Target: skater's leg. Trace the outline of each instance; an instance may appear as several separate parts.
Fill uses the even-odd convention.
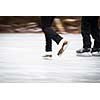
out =
[[[100,17],[96,16],[92,16],[91,21],[91,34],[94,40],[94,48],[100,48],[100,34],[98,24],[98,18]]]
[[[45,21],[44,26],[42,23],[42,29],[45,34],[46,35],[47,35],[52,39],[58,44],[59,44],[59,42],[63,39],[60,35],[55,32],[51,26],[52,26],[52,23],[55,17],[51,16],[44,16],[41,18],[44,23]]]
[[[91,43],[90,30],[90,18],[92,17],[88,16],[82,16],[81,29],[81,33],[83,40],[83,48],[76,51],[77,55],[80,56],[91,56],[91,51],[90,53],[91,49]]]
[[[90,17],[88,16],[83,16],[82,19],[81,29],[81,33],[83,38],[83,48],[91,48],[91,43],[90,30]]]
[[[68,44],[68,41],[64,40],[63,37],[62,37],[59,34],[56,33],[51,26],[54,19],[54,18],[53,16],[43,16],[41,19],[43,24],[42,24],[42,29],[45,34],[47,40],[46,41],[48,42],[48,38],[49,38],[49,40],[52,40],[53,39],[58,45],[61,45],[59,46],[60,47],[57,54],[59,55],[63,53],[65,49],[64,49],[67,44]],[[48,44],[47,42],[46,44]],[[49,37],[47,38],[47,37]],[[49,45],[50,46],[50,44]]]
[[[98,25],[98,21],[99,17],[98,16],[94,16],[92,17],[91,18],[91,34],[94,40],[94,45],[91,52],[92,54],[92,55],[96,56],[100,56],[100,34]]]
[[[41,19],[41,23],[42,31],[44,32],[45,36],[46,46],[45,47],[45,51],[49,52],[52,51],[52,40],[49,34],[50,33],[45,31],[45,30],[47,27],[51,27],[52,23],[52,21],[48,19],[50,19],[49,15],[48,17],[44,16],[42,16]],[[53,19],[52,18],[52,20],[53,20]]]

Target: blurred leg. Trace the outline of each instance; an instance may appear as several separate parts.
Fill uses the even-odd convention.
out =
[[[83,48],[76,51],[78,57],[79,56],[91,56],[91,51],[90,53],[91,49],[91,43],[90,30],[90,18],[92,18],[88,16],[84,16],[82,17],[81,28],[81,32],[83,39]]]
[[[46,31],[47,26],[48,27],[51,27],[53,19],[53,17],[51,20],[51,17],[47,17],[43,16],[41,18],[41,25],[42,29],[45,34],[45,40],[46,42],[45,51],[49,52],[47,51],[52,51],[52,40],[49,34],[49,31]]]
[[[91,44],[90,31],[90,17],[88,16],[83,16],[82,19],[81,29],[81,33],[83,38],[83,48],[91,48]]]
[[[42,18],[41,16],[42,29],[45,34],[46,40],[46,51],[52,51],[52,47],[51,49],[52,45],[51,43],[53,39],[59,46],[59,49],[57,54],[60,55],[64,52],[67,46],[68,42],[69,41],[64,40],[60,35],[55,32],[51,26],[53,21],[55,17],[51,16],[43,16]]]
[[[97,16],[92,16],[91,19],[91,34],[94,40],[94,48],[100,48],[100,34],[98,25],[98,21],[99,17]]]
[[[62,37],[54,31],[52,27],[51,28],[52,24],[52,23],[55,17],[51,16],[44,16],[40,19],[42,19],[42,24],[43,22],[42,27],[42,29],[45,34],[46,35],[47,35],[52,39],[58,44],[59,44],[59,43],[62,39]],[[43,25],[43,24],[44,24],[45,25]]]

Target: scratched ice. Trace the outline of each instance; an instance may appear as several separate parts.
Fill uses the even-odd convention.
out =
[[[55,42],[53,42],[53,52],[54,56],[53,56],[52,60],[45,60],[40,56],[42,55],[44,51],[44,47],[45,43],[44,34],[32,34],[29,33],[25,34],[0,34],[0,81],[1,83],[6,82],[26,82],[24,83],[31,82],[75,82],[100,82],[100,57],[77,57],[75,51],[80,48],[82,47],[82,39],[81,35],[68,34],[63,36],[69,40],[70,40],[70,43],[67,49],[61,57],[56,56],[57,46]]]

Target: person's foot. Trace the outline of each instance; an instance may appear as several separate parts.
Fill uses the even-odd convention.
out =
[[[81,56],[86,57],[92,56],[91,52],[91,48],[84,48],[80,49],[76,51],[77,55],[77,56]]]
[[[92,48],[92,51],[91,52],[93,56],[100,56],[100,48]]]
[[[45,52],[45,53],[42,57],[45,59],[51,59],[52,57],[52,52],[50,50],[49,52]]]
[[[58,53],[57,54],[58,56],[62,55],[62,54],[66,49],[68,45],[68,41],[66,39],[62,39],[58,45]]]

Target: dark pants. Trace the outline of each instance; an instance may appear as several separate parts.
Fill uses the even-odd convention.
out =
[[[58,45],[61,40],[63,38],[55,32],[52,28],[51,25],[52,27],[52,23],[55,17],[53,16],[42,16],[41,19],[41,24],[42,30],[45,34],[46,44],[46,51],[52,51],[52,40],[54,40]]]
[[[90,36],[91,34],[94,40],[94,46],[92,47],[96,48],[100,48],[100,34],[98,25],[98,21],[99,17],[97,16],[83,16],[82,19],[81,29],[82,33],[81,31],[83,39],[83,48],[91,48],[91,38]]]

